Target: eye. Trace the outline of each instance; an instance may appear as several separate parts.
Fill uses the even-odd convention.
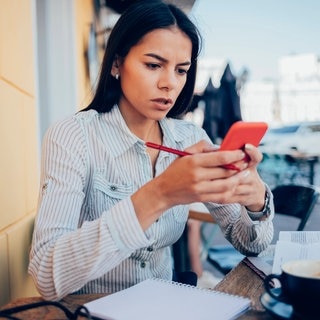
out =
[[[150,69],[154,70],[155,69],[160,68],[160,65],[156,63],[146,63],[146,66]]]
[[[177,71],[178,74],[183,75],[187,74],[188,73],[188,69],[178,68]]]

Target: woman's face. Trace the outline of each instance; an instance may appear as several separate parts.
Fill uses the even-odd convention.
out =
[[[177,98],[185,85],[187,77],[187,73],[190,67],[191,61],[192,44],[187,35],[177,28],[168,29],[157,29],[147,34],[134,46],[130,50],[126,57],[122,61],[118,61],[118,72],[120,77],[122,92],[119,103],[119,107],[126,120],[134,119],[134,121],[159,120],[165,117],[169,111],[174,105]]]

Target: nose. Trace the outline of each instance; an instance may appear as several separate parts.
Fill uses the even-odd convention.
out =
[[[175,71],[170,70],[166,70],[162,72],[158,82],[158,87],[161,89],[165,89],[169,91],[170,90],[174,89],[177,85],[178,81],[177,76]]]

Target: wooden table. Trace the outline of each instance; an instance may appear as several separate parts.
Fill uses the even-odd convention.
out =
[[[262,320],[272,320],[273,318],[265,311],[260,302],[260,297],[264,290],[262,279],[243,262],[242,262],[231,271],[224,278],[215,288],[215,290],[232,294],[236,294],[250,298],[252,302],[252,310],[250,310],[238,318],[240,320],[251,320],[255,319]],[[13,314],[18,318],[22,319],[45,320],[60,320],[67,319],[63,312],[51,306],[49,306]],[[61,300],[61,303],[73,312],[81,305],[85,303],[104,296],[101,294],[91,294],[89,295],[70,295]],[[34,302],[44,301],[39,297],[33,297],[31,298],[22,298],[8,304],[1,309],[5,309]],[[214,311],[213,309],[212,319],[215,320]],[[81,317],[80,319],[85,319]]]
[[[250,298],[252,305],[252,309],[241,316],[237,319],[246,320],[252,320],[254,319],[265,320],[275,319],[268,314],[265,310],[261,304],[260,299],[261,295],[265,292],[263,281],[260,277],[243,262],[240,262],[235,268],[228,273],[218,285],[214,288],[215,290],[231,294],[234,294]]]

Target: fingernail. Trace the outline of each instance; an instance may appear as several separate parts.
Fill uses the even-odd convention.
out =
[[[244,178],[248,176],[249,176],[250,172],[249,170],[244,170],[243,169],[242,174]]]
[[[254,147],[252,144],[245,144],[245,149],[252,150]]]

